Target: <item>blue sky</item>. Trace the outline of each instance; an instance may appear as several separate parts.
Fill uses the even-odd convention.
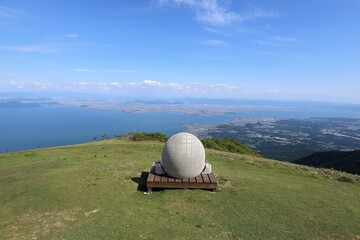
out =
[[[112,96],[162,98],[192,97],[323,101],[360,103],[360,0],[318,0],[312,1],[260,0],[256,1],[196,0],[80,1],[1,0],[0,5],[0,92],[74,92],[105,94]]]

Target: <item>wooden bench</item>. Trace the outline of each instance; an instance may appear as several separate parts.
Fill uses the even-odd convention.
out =
[[[217,185],[217,181],[213,173],[205,174],[201,174],[196,177],[189,179],[181,179],[173,178],[169,176],[165,175],[159,175],[155,174],[155,170],[154,168],[155,162],[153,164],[147,178],[147,188],[148,192],[152,192],[152,188],[159,188],[163,189],[167,188],[176,189],[180,188],[193,189],[208,189],[212,191],[216,191]]]

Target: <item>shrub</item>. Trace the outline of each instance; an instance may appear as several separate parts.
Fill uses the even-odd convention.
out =
[[[202,140],[202,142],[205,148],[207,148],[221,151],[237,153],[244,154],[252,156],[260,156],[257,152],[233,139],[229,138],[217,138],[213,139],[210,139]]]
[[[155,141],[166,142],[168,138],[169,137],[165,134],[158,132],[149,133],[141,132],[132,132],[128,134],[130,140],[137,141]]]
[[[339,176],[338,178],[337,176],[337,181],[344,182],[346,182],[351,183],[355,181],[351,178],[347,176]]]
[[[103,140],[107,140],[111,138],[106,134],[104,134],[101,136]]]

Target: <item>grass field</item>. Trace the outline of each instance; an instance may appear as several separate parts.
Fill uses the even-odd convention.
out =
[[[360,239],[360,182],[358,176],[327,170],[322,170],[243,155],[207,150],[207,157],[219,182],[219,189],[215,193],[204,190],[167,190],[144,194],[143,186],[139,183],[141,174],[149,169],[152,161],[160,159],[163,143],[153,142],[134,142],[127,140],[109,140],[73,146],[34,150],[0,155],[0,239]]]

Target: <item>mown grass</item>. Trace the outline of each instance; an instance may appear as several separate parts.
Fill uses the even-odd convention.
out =
[[[160,158],[163,143],[153,142],[135,142],[123,139],[105,141],[65,147],[43,149],[0,155],[0,217],[1,231],[0,238],[5,239],[360,239],[360,186],[359,177],[335,171],[317,169],[243,155],[207,150],[207,157],[211,164],[219,182],[219,190],[214,193],[203,190],[171,190],[157,191],[149,195],[144,194],[139,184],[141,173],[148,170],[151,162]],[[351,179],[351,181],[342,181],[338,179]]]

